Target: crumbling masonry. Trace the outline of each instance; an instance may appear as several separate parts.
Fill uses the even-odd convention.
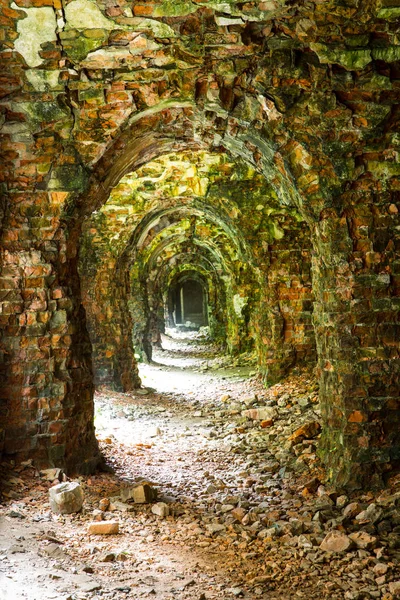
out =
[[[317,364],[324,423],[321,451],[330,479],[348,487],[377,483],[400,460],[400,253],[400,0],[271,0],[255,2],[200,0],[14,0],[1,0],[0,132],[2,136],[0,226],[1,240],[0,311],[0,452],[34,460],[39,465],[62,465],[71,471],[89,472],[98,464],[99,456],[93,426],[93,391],[95,382],[128,391],[139,385],[135,355],[147,353],[165,324],[174,288],[187,279],[200,282],[207,296],[211,335],[234,354],[256,347],[260,371],[267,384],[281,378],[293,365]]]

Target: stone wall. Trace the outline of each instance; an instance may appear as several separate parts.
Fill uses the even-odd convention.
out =
[[[268,383],[274,383],[288,373],[289,369],[297,364],[307,364],[314,365],[316,361],[315,335],[312,320],[314,299],[311,272],[311,259],[312,245],[310,232],[306,224],[287,216],[281,215],[279,225],[282,237],[274,241],[264,253],[264,266],[261,280],[259,305],[254,312],[254,327],[257,332],[256,338],[260,369]]]
[[[93,428],[91,352],[82,305],[77,263],[83,221],[103,206],[124,176],[165,155],[202,151],[241,160],[266,181],[270,208],[298,214],[312,232],[314,317],[324,416],[324,457],[332,480],[356,486],[396,464],[400,447],[397,423],[399,411],[399,282],[399,102],[400,92],[399,7],[395,1],[330,0],[294,4],[289,0],[222,4],[204,0],[143,2],[79,0],[18,0],[12,3],[1,0],[2,72],[0,83],[1,183],[1,357],[2,363],[0,403],[5,451],[33,457],[40,463],[66,464],[71,469],[91,468],[98,460]],[[267,218],[248,242],[252,255],[259,258],[258,244],[275,229]],[[239,221],[246,233],[246,214],[256,215],[257,190],[247,181],[249,209]],[[239,273],[248,296],[258,261]],[[309,300],[309,290],[304,276],[286,269],[305,290],[301,302]],[[251,323],[249,315],[228,334],[234,345],[240,327]],[[225,197],[241,187],[231,180],[226,184]],[[266,248],[266,260],[277,263]]]

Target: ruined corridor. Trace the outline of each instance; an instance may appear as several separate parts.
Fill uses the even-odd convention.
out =
[[[249,369],[237,394],[237,435],[243,435],[244,453],[247,427],[253,424],[265,438],[253,460],[267,460],[269,440],[291,451],[295,430],[308,426],[301,442],[315,458],[306,470],[337,497],[345,495],[393,491],[400,462],[400,256],[400,162],[400,3],[396,0],[270,0],[258,2],[199,0],[1,0],[0,149],[0,456],[6,469],[28,463],[37,470],[61,468],[66,477],[95,477],[110,464],[95,424],[95,390],[113,402],[118,398],[141,399],[140,392],[162,395],[162,388],[146,385],[144,374],[175,354],[168,345],[177,335],[210,350],[209,359]],[[286,413],[260,419],[251,410],[268,412],[286,391],[294,397],[281,403]],[[315,394],[314,418],[295,410],[302,396]],[[305,489],[302,469],[286,465],[282,467]],[[216,382],[216,395],[207,408],[211,415],[223,395]],[[371,597],[392,593],[384,580]],[[293,383],[295,377],[305,378],[300,390]],[[397,535],[394,515],[389,533]],[[342,525],[331,517],[334,532]],[[178,380],[184,389],[186,369]],[[141,457],[131,458],[139,471]]]

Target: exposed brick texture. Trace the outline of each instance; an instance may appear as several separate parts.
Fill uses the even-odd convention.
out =
[[[131,339],[135,310],[143,310],[132,295],[137,271],[152,299],[144,311],[148,324],[139,323],[148,339],[163,326],[162,300],[165,289],[152,278],[158,266],[165,284],[192,261],[200,274],[209,262],[209,285],[216,309],[215,332],[233,353],[257,345],[260,367],[267,379],[280,377],[294,362],[318,360],[324,421],[323,455],[331,480],[350,487],[375,482],[400,459],[399,408],[399,306],[400,302],[399,215],[400,167],[398,158],[400,89],[399,8],[396,2],[326,0],[314,2],[278,1],[216,4],[212,1],[180,2],[104,2],[44,0],[1,1],[0,131],[1,135],[0,210],[1,254],[0,451],[77,471],[93,469],[99,460],[93,425],[93,388],[92,355],[84,308],[88,311],[97,380],[127,389],[139,384]],[[125,179],[149,164],[159,165],[165,155],[193,159],[199,184],[182,193],[179,186],[160,195],[129,223],[132,237],[139,222],[161,207],[201,204],[191,231],[185,216],[168,224],[174,243],[164,243],[162,230],[154,231],[140,251],[130,242],[117,252],[97,246],[98,216]],[[204,194],[200,166],[193,157],[202,155],[224,157],[216,169],[204,173],[208,188]],[[80,251],[88,247],[87,257],[96,255],[101,287],[91,288],[90,271]],[[102,232],[112,231],[112,218]]]

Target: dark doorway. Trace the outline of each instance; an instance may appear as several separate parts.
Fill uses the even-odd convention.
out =
[[[193,279],[189,279],[177,286],[174,296],[174,303],[175,323],[178,325],[190,324],[192,326],[200,327],[208,324],[207,309],[207,297],[203,285],[199,282]]]

